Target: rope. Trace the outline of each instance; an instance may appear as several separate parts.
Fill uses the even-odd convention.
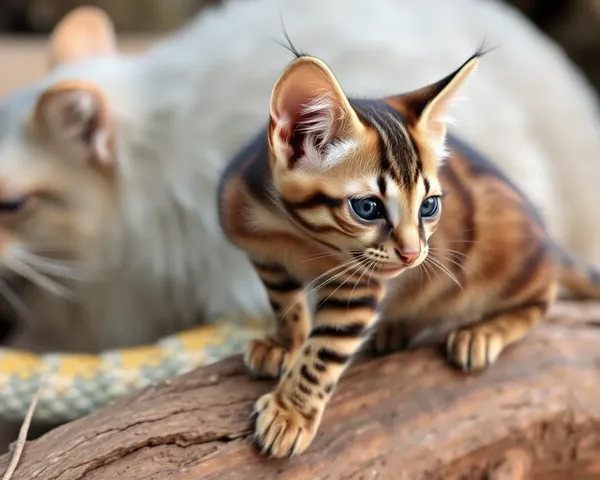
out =
[[[40,355],[14,349],[0,349],[0,416],[10,420],[23,421],[33,398],[43,382],[44,387],[32,420],[62,423],[79,418],[128,393],[163,382],[168,379],[242,352],[246,342],[263,330],[262,324],[250,322],[243,324],[237,322],[201,326],[161,339],[156,344],[118,350],[106,351],[98,355],[53,353]]]

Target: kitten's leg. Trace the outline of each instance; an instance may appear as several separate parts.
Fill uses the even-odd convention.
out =
[[[448,335],[446,345],[448,361],[460,367],[465,371],[476,371],[483,370],[494,362],[505,347],[516,342],[525,336],[538,321],[542,318],[548,307],[549,302],[545,300],[531,302],[517,308],[497,314],[475,325],[457,330]]]
[[[280,265],[254,262],[254,266],[267,291],[268,297],[277,319],[274,332],[267,336],[251,341],[245,353],[245,362],[251,372],[259,376],[278,377],[287,364],[291,363],[301,348],[308,335],[310,327],[310,316],[305,295],[302,289],[302,285],[287,272],[285,268]]]
[[[275,457],[290,456],[301,453],[310,445],[317,431],[325,407],[339,379],[352,357],[364,341],[366,332],[377,318],[377,308],[384,294],[384,287],[373,282],[352,294],[351,289],[341,288],[332,291],[327,288],[321,289],[315,317],[315,324],[303,349],[273,392],[263,395],[255,405],[256,414],[255,439],[265,454]]]

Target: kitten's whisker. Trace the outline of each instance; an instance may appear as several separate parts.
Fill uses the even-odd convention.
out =
[[[445,257],[447,258],[441,258],[441,260],[444,260],[449,262],[455,266],[457,268],[458,268],[463,271],[467,271],[466,270],[465,266],[461,263],[455,260]]]
[[[370,266],[370,270],[369,275],[367,282],[367,287],[370,287],[370,283],[374,269],[378,262],[375,258]]]
[[[325,285],[329,282],[334,280],[345,273],[347,270],[338,273],[332,277],[328,277],[328,275],[352,265],[355,263],[355,259],[350,259],[336,266],[315,278],[312,282],[305,287],[305,294],[307,295],[311,293]],[[309,290],[312,286],[324,278],[327,277],[325,281],[327,283],[323,283]]]
[[[445,249],[432,247],[428,247],[431,252],[443,253],[447,253],[446,252],[451,254],[460,256],[464,258],[468,258],[468,255],[464,253],[457,250],[449,249]]]
[[[431,267],[426,260],[421,265],[421,266],[423,269],[423,270],[427,276],[429,282],[431,282],[431,280],[430,271]]]
[[[323,253],[307,256],[304,260],[300,261],[300,263],[304,263],[315,260],[320,259],[338,256],[341,254],[338,252],[325,252],[327,253]]]
[[[335,290],[334,290],[322,301],[325,302],[335,294],[347,281],[351,279],[352,275],[355,275],[358,270],[359,272],[361,268],[365,265],[366,265],[365,260],[367,262],[370,260],[368,259],[361,259],[361,263],[354,266],[353,273],[346,278],[341,284],[337,286]]]
[[[309,284],[303,288],[303,294],[307,297],[313,292],[324,286],[334,280],[348,271],[352,268],[355,259],[350,259],[336,266],[320,275]],[[311,289],[310,287],[324,277],[331,274],[339,270],[343,270],[332,277],[327,278],[322,284],[318,285]],[[279,315],[279,319],[285,318],[285,317],[290,310],[294,307],[295,303],[293,303]]]
[[[440,274],[438,270],[435,269],[433,264],[431,261],[430,257],[427,257],[424,262],[424,264],[426,263],[431,272],[435,274],[438,279],[440,278]]]
[[[445,242],[449,244],[451,243],[468,244],[475,244],[479,242],[476,240],[449,240]]]
[[[460,262],[449,257],[445,256],[435,257],[436,262],[437,261],[445,261],[449,262],[458,268],[463,271],[467,271],[464,265]]]
[[[449,277],[462,291],[464,289],[463,288],[461,284],[456,277],[447,267],[440,263],[436,260],[430,257],[429,256],[430,261]]]
[[[350,304],[350,302],[353,297],[356,288],[365,274],[368,273],[369,269],[376,264],[377,260],[375,259],[371,259],[367,264],[363,270],[363,271],[356,282],[355,283],[348,300],[348,308]]]
[[[334,281],[341,276],[352,270],[356,267],[357,263],[353,262],[351,264],[347,266],[344,270],[338,273],[332,277],[327,278],[327,279],[318,285],[313,288],[309,293],[311,293],[326,286],[330,283]]]

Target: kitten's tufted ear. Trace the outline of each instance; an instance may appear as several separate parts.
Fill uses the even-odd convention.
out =
[[[38,100],[33,112],[32,125],[33,131],[64,150],[66,154],[80,161],[88,161],[105,167],[112,163],[114,152],[112,123],[110,117],[109,107],[104,95],[95,86],[82,82],[61,82],[45,91]]]
[[[437,155],[443,157],[445,153],[446,127],[448,111],[458,92],[478,64],[478,58],[483,54],[479,52],[472,56],[456,70],[441,80],[435,83],[409,93],[386,99],[389,103],[406,116],[408,122],[412,124],[420,138],[429,144]]]
[[[59,65],[95,57],[111,55],[117,52],[115,29],[111,19],[106,12],[97,7],[87,6],[82,6],[72,10],[56,25],[50,36],[48,54],[48,68],[52,69]]]
[[[307,169],[320,168],[325,164],[333,164],[364,128],[331,71],[325,64],[316,58],[304,56],[292,62],[278,79],[272,93],[270,111],[271,119],[269,131],[269,141],[276,160],[282,162],[289,168],[294,168],[298,163]]]

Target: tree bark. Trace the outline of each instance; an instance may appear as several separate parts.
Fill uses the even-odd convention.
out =
[[[89,416],[56,429],[27,445],[19,466],[12,480],[88,480],[121,478],[130,480],[267,479],[434,479],[546,480],[571,479],[584,480],[600,477],[600,304],[557,304],[548,319],[533,330],[527,339],[508,349],[491,369],[480,375],[468,375],[446,365],[438,351],[423,350],[358,361],[347,372],[328,406],[319,434],[307,452],[290,460],[264,460],[252,448],[249,416],[254,400],[274,384],[248,378],[239,357],[227,360],[125,398]],[[5,470],[10,457],[0,457],[0,472]]]

